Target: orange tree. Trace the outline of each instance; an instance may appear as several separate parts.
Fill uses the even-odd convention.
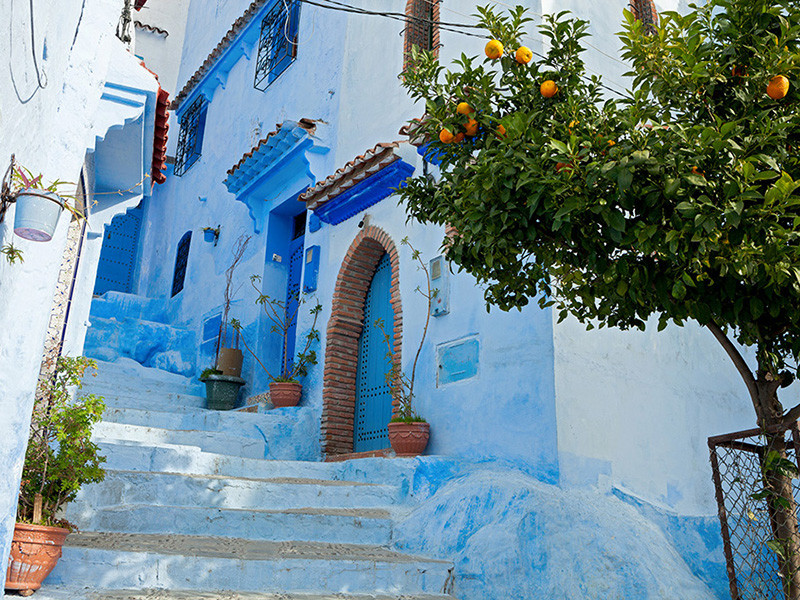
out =
[[[795,0],[713,0],[685,15],[663,13],[657,27],[646,26],[626,12],[621,38],[624,58],[630,63],[631,88],[622,99],[605,100],[600,79],[587,76],[581,56],[588,23],[562,14],[546,18],[539,32],[547,39],[548,55],[526,62],[530,54],[520,47],[528,19],[522,7],[500,14],[489,8],[478,9],[481,23],[492,37],[484,58],[462,56],[447,70],[431,54],[415,51],[402,80],[413,99],[424,101],[426,117],[412,126],[414,137],[431,140],[429,152],[442,161],[440,178],[414,177],[400,192],[411,218],[454,227],[456,233],[446,240],[448,258],[483,283],[487,302],[506,310],[526,305],[532,298],[558,312],[560,320],[571,314],[587,325],[643,329],[649,318],[656,318],[659,328],[692,320],[708,328],[725,349],[744,380],[761,427],[782,426],[800,417],[800,406],[784,412],[776,393],[794,379],[800,350],[800,36],[800,11]],[[792,587],[787,597],[800,598],[800,559],[793,559],[783,572]],[[732,341],[755,348],[757,365],[749,366]],[[797,535],[796,521],[786,529],[773,531],[779,541]],[[784,476],[772,489],[782,498],[792,498]]]

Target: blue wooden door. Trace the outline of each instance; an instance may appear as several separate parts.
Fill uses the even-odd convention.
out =
[[[102,294],[109,290],[128,293],[132,291],[133,276],[143,209],[139,206],[113,218],[111,224],[106,227],[99,260],[94,292],[96,294]]]
[[[304,237],[300,236],[290,242],[289,249],[288,276],[286,299],[285,301],[287,317],[295,316],[288,332],[285,352],[281,363],[283,366],[283,359],[288,358],[288,369],[291,370],[295,356],[296,348],[296,335],[298,311],[298,305],[301,283],[301,277],[303,264],[304,244]]]
[[[388,254],[384,254],[378,265],[365,300],[363,328],[359,341],[359,346],[356,381],[354,428],[354,451],[359,452],[389,448],[387,426],[392,416],[392,401],[390,389],[386,376],[391,368],[391,361],[388,355],[388,349],[381,330],[375,326],[375,321],[379,319],[383,321],[385,330],[392,336],[394,325],[394,315],[391,303],[391,265]]]

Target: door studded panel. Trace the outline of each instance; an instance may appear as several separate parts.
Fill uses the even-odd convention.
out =
[[[296,345],[296,341],[297,321],[299,317],[298,310],[298,306],[303,265],[304,245],[304,238],[301,236],[290,242],[289,251],[287,290],[285,304],[287,316],[295,315],[295,319],[288,332],[286,343],[287,369],[291,371],[295,357]],[[282,364],[285,357],[282,356]]]
[[[386,376],[391,368],[391,361],[388,355],[388,349],[381,330],[375,326],[375,321],[381,319],[391,341],[394,325],[394,314],[391,304],[391,265],[388,254],[384,254],[378,264],[365,300],[363,328],[359,341],[359,349],[356,379],[356,390],[354,424],[354,451],[359,452],[389,448],[387,426],[392,416],[392,401],[390,388]]]
[[[139,237],[143,209],[139,206],[115,217],[105,229],[95,284],[94,294],[102,294],[108,291],[116,291],[128,293],[132,291],[132,282]]]

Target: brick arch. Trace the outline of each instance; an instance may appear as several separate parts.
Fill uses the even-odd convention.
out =
[[[363,310],[367,294],[378,263],[384,253],[388,253],[391,266],[391,282],[390,301],[395,314],[392,334],[396,360],[400,361],[402,346],[402,307],[399,288],[399,256],[396,246],[387,233],[378,227],[367,225],[359,232],[345,255],[337,279],[333,298],[331,315],[327,327],[323,383],[323,405],[321,431],[322,451],[328,458],[353,452],[353,439],[356,377],[359,337],[363,328]]]

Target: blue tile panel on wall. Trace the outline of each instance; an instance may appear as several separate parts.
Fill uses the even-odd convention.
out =
[[[444,345],[437,346],[437,385],[440,386],[478,376],[479,358],[479,342],[477,336]]]
[[[414,167],[401,160],[397,160],[370,177],[315,209],[314,213],[324,222],[335,225],[340,223],[382,200],[395,192],[396,188],[402,185],[405,180],[413,174]]]
[[[319,272],[320,256],[320,246],[314,245],[307,248],[305,252],[305,263],[303,281],[303,292],[306,293],[316,292]]]

